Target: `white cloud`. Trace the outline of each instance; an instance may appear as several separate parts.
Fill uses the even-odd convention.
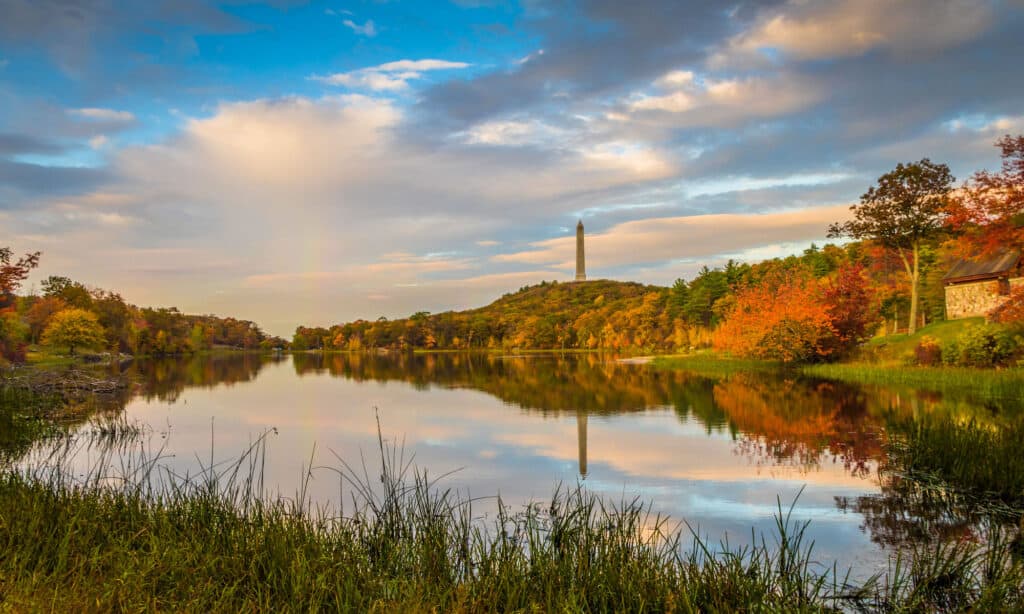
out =
[[[376,36],[377,32],[374,22],[372,20],[368,20],[362,25],[359,24],[350,19],[343,20],[343,24],[357,34],[368,37],[372,37]]]
[[[991,26],[994,18],[991,4],[974,0],[910,0],[898,2],[887,0],[831,0],[820,2],[791,0],[785,6],[767,13],[748,31],[732,39],[712,63],[717,64],[741,63],[754,55],[776,52],[801,60],[856,56],[877,48],[884,48],[901,52],[939,49],[959,44],[977,37]]]
[[[109,143],[109,139],[104,135],[98,135],[89,139],[89,144],[91,148],[95,150],[99,150],[105,147]]]
[[[467,144],[492,145],[508,145],[512,146],[532,144],[549,144],[566,138],[566,131],[537,120],[495,120],[478,124],[465,131],[454,134],[453,138]]]
[[[469,67],[469,63],[432,59],[401,60],[348,72],[325,75],[314,75],[309,78],[330,85],[343,86],[356,89],[368,89],[373,91],[388,92],[402,91],[408,88],[409,81],[421,79],[424,72],[431,71],[461,69]]]
[[[123,122],[125,123],[134,121],[137,118],[131,112],[104,108],[79,108],[68,110],[68,113],[73,116],[88,120],[112,122]]]
[[[625,101],[624,108],[606,115],[610,121],[621,122],[633,119],[677,126],[731,126],[748,119],[783,116],[804,110],[824,98],[825,94],[821,87],[806,77],[784,74],[774,76],[725,79],[699,78],[690,71],[671,71],[653,82],[647,90],[635,93]]]

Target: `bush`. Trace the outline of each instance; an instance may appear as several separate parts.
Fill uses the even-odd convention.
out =
[[[929,336],[923,336],[914,351],[914,363],[921,366],[936,366],[942,363],[942,349],[937,340]]]
[[[985,326],[971,326],[958,336],[956,340],[947,346],[942,353],[944,362],[950,365],[974,367],[988,367],[999,366],[1007,364],[1018,349],[1018,341],[1011,335],[1009,331],[1001,327]]]

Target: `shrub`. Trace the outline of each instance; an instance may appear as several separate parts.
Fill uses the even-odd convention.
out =
[[[942,361],[942,349],[937,340],[929,336],[923,336],[914,351],[914,360],[917,365],[926,366],[938,366]]]
[[[1007,364],[1018,348],[1016,339],[1004,327],[982,326],[971,326],[958,336],[954,342],[948,345],[943,352],[943,361],[947,364],[960,366],[979,367],[991,367]]]

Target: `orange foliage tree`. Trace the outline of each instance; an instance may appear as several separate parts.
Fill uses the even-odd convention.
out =
[[[875,301],[862,268],[858,266],[843,266],[830,279],[817,280],[805,269],[775,271],[755,285],[749,285],[737,291],[734,307],[727,313],[725,322],[716,330],[713,341],[715,348],[741,357],[798,362],[819,360],[840,355],[865,339],[869,328],[876,319]]]
[[[830,315],[824,302],[821,286],[805,271],[779,271],[772,273],[758,284],[745,287],[737,292],[734,306],[726,316],[726,320],[716,331],[713,338],[714,347],[738,356],[792,362],[807,361],[829,353],[825,342],[835,334]]]

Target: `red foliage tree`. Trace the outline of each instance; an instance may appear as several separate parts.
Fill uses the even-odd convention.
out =
[[[998,173],[980,171],[976,173],[961,192],[960,196],[951,202],[948,220],[950,227],[959,234],[956,245],[961,254],[971,257],[987,257],[1007,248],[1024,249],[1024,136],[1013,137],[1006,135],[995,144],[1001,149],[1002,167]]]
[[[876,297],[862,265],[846,265],[841,267],[827,283],[824,289],[823,298],[829,318],[835,334],[823,342],[830,355],[842,355],[869,338],[871,334],[871,328],[878,323],[879,313]]]
[[[1024,327],[1024,287],[1017,286],[1011,291],[1007,300],[988,314],[989,319],[995,322],[1011,325],[1019,327]]]
[[[12,263],[13,253],[8,247],[0,248],[0,363],[7,361],[14,361],[19,362],[24,359],[24,343],[14,335],[14,321],[13,314],[16,292],[20,287],[22,282],[28,277],[30,271],[38,265],[40,252],[27,254],[18,260]]]

